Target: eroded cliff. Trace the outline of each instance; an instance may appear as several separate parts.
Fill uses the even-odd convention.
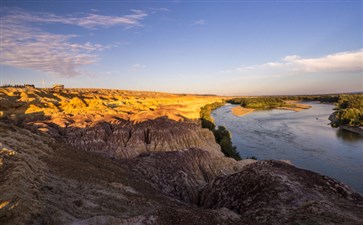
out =
[[[216,155],[222,156],[219,145],[215,143],[213,133],[206,129],[202,129],[198,124],[191,122],[180,122],[169,119],[165,117],[164,117],[135,124],[129,121],[119,121],[112,123],[103,122],[94,124],[92,126],[82,129],[73,127],[67,128],[62,136],[66,143],[71,145],[79,149],[101,153],[116,158],[132,158],[146,152],[165,151],[174,151],[192,148],[199,148],[204,149]]]
[[[230,209],[259,224],[360,224],[363,220],[363,197],[345,185],[331,178],[309,171],[297,168],[289,164],[279,161],[261,161],[245,166],[240,172],[227,176],[219,177],[205,186],[200,195],[200,205],[206,208],[220,208],[225,207]]]
[[[238,224],[239,215],[225,209],[217,210],[203,209],[188,205],[167,196],[153,187],[137,173],[133,172],[124,162],[115,160],[88,152],[77,150],[45,135],[34,134],[24,129],[0,122],[0,194],[0,224],[71,224],[75,225],[86,224],[186,224]]]
[[[159,93],[146,93],[100,90],[68,90],[61,92],[33,89],[13,89],[0,90],[0,106],[2,113],[0,123],[0,224],[7,224],[212,224],[362,224],[363,198],[345,185],[330,178],[277,161],[236,160],[224,157],[211,132],[200,127],[194,116],[199,114],[200,105],[221,99],[217,97],[171,95]]]

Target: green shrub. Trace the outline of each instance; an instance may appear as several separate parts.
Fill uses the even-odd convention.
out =
[[[351,95],[340,95],[338,101],[337,100],[335,111],[336,109],[335,116],[336,120],[331,122],[331,126],[334,127],[338,127],[339,125],[354,126],[363,126],[363,95],[361,94],[353,94]]]
[[[230,133],[224,126],[219,126],[217,130],[214,123],[214,122],[211,116],[211,112],[215,109],[224,105],[226,103],[223,101],[219,103],[218,102],[210,104],[207,105],[201,108],[200,116],[201,120],[201,124],[203,128],[206,128],[213,132],[216,141],[221,147],[221,149],[225,156],[233,158],[237,160],[240,160],[241,158],[235,146],[233,146]]]
[[[278,107],[286,106],[285,102],[280,98],[270,97],[261,97],[259,98],[237,98],[229,100],[228,102],[234,104],[239,104],[243,107],[247,108],[260,109],[272,109]]]

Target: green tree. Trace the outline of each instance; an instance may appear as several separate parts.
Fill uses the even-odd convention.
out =
[[[341,125],[352,126],[363,126],[363,95],[361,94],[353,94],[349,95],[340,95],[336,104],[336,109],[335,107],[336,112],[334,112],[335,120],[332,120],[332,124],[331,122],[332,127],[337,127]]]
[[[223,152],[226,157],[231,157],[237,160],[240,160],[241,158],[235,146],[233,146],[230,133],[224,126],[219,126],[217,130],[214,123],[214,122],[211,116],[211,112],[215,109],[224,105],[226,101],[221,101],[223,102],[218,102],[206,105],[202,107],[200,112],[201,124],[203,128],[206,128],[212,131],[214,135],[216,141],[221,147],[222,152]]]

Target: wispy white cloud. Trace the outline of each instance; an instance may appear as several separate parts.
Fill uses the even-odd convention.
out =
[[[137,72],[145,68],[147,66],[139,64],[135,64],[131,66],[128,71],[131,72]]]
[[[257,75],[258,76],[274,76],[272,75],[281,76],[285,75],[298,74],[320,72],[363,72],[363,48],[355,51],[340,52],[319,57],[311,58],[304,58],[296,55],[286,56],[282,60],[275,62],[270,62],[262,64],[256,65],[246,66],[246,65],[238,67],[234,69],[222,71],[220,72],[227,73],[237,73],[246,75],[251,76]]]
[[[1,13],[5,13],[4,19],[10,21],[15,21],[27,23],[58,23],[78,26],[86,28],[110,27],[112,26],[121,25],[128,28],[139,26],[143,26],[140,21],[145,18],[148,14],[146,12],[139,10],[131,10],[132,14],[121,16],[109,16],[97,14],[95,12],[87,14],[73,15],[63,15],[61,16],[50,13],[28,12],[21,9],[3,9]]]
[[[205,23],[207,22],[203,19],[199,19],[201,20],[197,20],[190,24],[190,26],[199,26],[207,24]]]
[[[47,73],[64,76],[75,76],[81,73],[79,69],[80,66],[92,64],[96,62],[98,58],[93,52],[102,50],[104,47],[100,45],[87,43],[83,44],[70,43],[69,41],[74,35],[57,35],[44,32],[37,29],[14,24],[2,24],[1,27],[2,33],[0,49],[1,59],[1,64],[16,67],[33,69]]]
[[[42,30],[36,25],[40,24],[57,23],[80,26],[88,29],[92,29],[100,27],[108,27],[117,25],[121,25],[127,28],[141,26],[140,22],[147,14],[139,10],[133,10],[130,15],[116,17],[99,15],[94,13],[83,16],[59,16],[48,13],[32,13],[19,9],[4,9],[0,9],[1,28],[1,40],[0,51],[1,59],[0,64],[23,68],[29,68],[51,74],[70,77],[82,74],[82,66],[96,63],[99,59],[98,52],[112,47],[118,46],[122,43],[107,46],[98,44],[87,43],[78,43],[72,42],[72,38],[78,37],[74,35],[53,34]]]
[[[161,8],[149,8],[150,12],[153,14],[160,12],[169,12],[170,10],[169,9],[164,7],[159,7]]]
[[[328,71],[328,72],[351,71],[363,71],[363,49],[359,49],[361,50],[346,52],[341,52],[320,57],[316,58],[304,58],[294,55],[292,56],[288,56],[283,59],[285,65],[288,65],[293,67],[292,69],[300,71],[309,72],[323,72]]]

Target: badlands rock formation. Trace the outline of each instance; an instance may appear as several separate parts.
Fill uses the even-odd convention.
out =
[[[226,207],[242,215],[250,220],[255,220],[259,223],[266,224],[360,224],[363,220],[363,199],[362,195],[355,193],[347,186],[328,177],[309,171],[297,168],[287,163],[274,161],[261,161],[245,166],[242,171],[228,176],[219,177],[211,182],[201,191],[200,198],[200,205],[206,208],[221,208]]]
[[[0,96],[0,224],[217,224],[363,224],[363,198],[345,185],[330,178],[277,161],[234,160],[223,156],[210,131],[201,128],[197,120],[201,106],[221,100],[221,97],[165,94],[164,93],[85,89],[67,89],[59,91],[29,88],[25,89],[1,88]]]
[[[174,151],[192,148],[200,148],[221,156],[223,155],[218,144],[215,143],[213,133],[206,129],[202,129],[198,124],[190,122],[179,122],[171,120],[166,117],[159,117],[158,119],[146,121],[136,124],[124,120],[113,123],[102,122],[83,129],[73,127],[65,129],[63,137],[66,143],[83,150],[89,151],[98,152],[111,157],[118,158],[134,158],[142,153],[160,151]]]
[[[107,157],[101,157],[97,154],[78,150],[63,144],[46,135],[37,134],[10,124],[0,122],[0,224],[8,225],[21,224],[71,224],[75,225],[86,224],[174,224],[237,224],[239,215],[227,209],[204,209],[189,205],[169,197],[151,186],[141,175],[130,170],[125,162],[113,160]]]

